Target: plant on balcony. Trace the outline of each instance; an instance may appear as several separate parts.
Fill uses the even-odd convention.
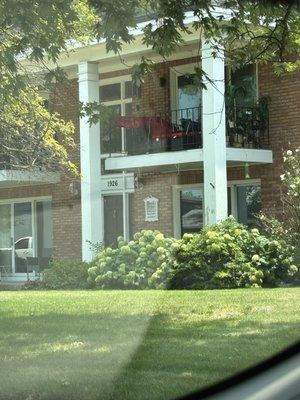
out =
[[[264,135],[267,128],[268,120],[268,103],[266,98],[260,98],[258,102],[251,102],[241,101],[240,98],[246,94],[246,88],[242,85],[231,85],[226,88],[225,101],[226,111],[227,145],[233,147],[245,147],[256,148],[261,146]]]

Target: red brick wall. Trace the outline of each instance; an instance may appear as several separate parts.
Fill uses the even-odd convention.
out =
[[[262,184],[262,197],[264,211],[270,212],[278,216],[282,216],[282,206],[280,200],[280,180],[279,176],[282,172],[282,150],[289,148],[293,149],[300,144],[300,73],[290,73],[278,78],[274,76],[270,67],[264,66],[259,68],[259,95],[270,97],[270,147],[273,151],[274,157],[274,164],[254,167],[250,167],[251,178],[261,178]],[[175,173],[153,173],[141,174],[139,178],[143,183],[143,187],[136,190],[132,197],[132,228],[133,232],[143,228],[158,229],[168,235],[173,235],[172,184],[192,184],[204,181],[202,171],[184,171],[179,174]],[[52,196],[53,202],[54,246],[57,257],[74,258],[81,258],[81,228],[80,201],[70,196],[69,185],[72,180],[64,177],[59,184],[5,189],[0,189],[0,199],[21,197]],[[168,63],[161,63],[155,66],[153,74],[145,79],[142,89],[142,98],[134,100],[135,112],[151,114],[168,111],[170,103],[169,67],[196,61],[196,59],[186,59]],[[78,87],[77,80],[72,80],[68,86],[57,91],[53,99],[53,109],[59,112],[63,118],[67,120],[71,119],[75,125],[77,142],[79,135],[79,121],[77,112],[78,96]],[[159,221],[151,223],[144,222],[144,204],[143,199],[152,194],[159,199]],[[244,168],[228,168],[228,180],[244,179]],[[100,75],[102,79],[120,75],[129,74],[130,70],[123,70]],[[79,149],[74,153],[74,160],[79,163]],[[165,78],[166,82],[165,86],[160,86],[160,78]],[[137,105],[140,111],[135,111]]]
[[[260,66],[258,76],[259,96],[269,97],[269,118],[270,148],[273,152],[274,163],[256,166],[250,166],[250,177],[254,179],[261,178],[263,211],[281,218],[283,217],[283,209],[280,197],[281,187],[280,176],[283,172],[282,151],[288,149],[294,149],[300,146],[300,72],[289,73],[279,77],[275,76],[271,66]],[[203,171],[187,171],[181,172],[179,176],[172,174],[155,175],[155,186],[152,193],[152,187],[151,183],[141,190],[139,195],[135,194],[134,204],[136,209],[142,210],[142,216],[133,216],[135,229],[150,226],[143,221],[144,211],[142,199],[148,195],[157,192],[157,197],[163,196],[164,200],[160,205],[163,211],[161,216],[162,220],[155,225],[150,223],[153,228],[161,226],[164,233],[171,231],[172,221],[172,198],[170,188],[167,186],[168,182],[183,184],[203,183]],[[139,102],[141,111],[152,112],[167,111],[170,103],[169,72],[169,63],[156,65],[154,76],[147,78],[142,88],[143,97]],[[245,179],[245,171],[243,167],[236,168],[232,167],[228,169],[228,180],[240,180]],[[159,76],[167,77],[167,85],[163,88],[159,87]],[[177,65],[195,61],[194,59],[179,60],[172,65]],[[143,180],[148,180],[147,175],[143,175]],[[163,209],[162,204],[166,204],[166,210]],[[167,197],[169,198],[167,206]]]
[[[156,173],[147,173],[138,177],[138,180],[141,187],[137,189],[131,199],[132,203],[131,206],[132,212],[131,216],[132,220],[132,234],[142,229],[157,229],[166,235],[173,236],[173,220],[172,197],[172,186],[178,183],[178,175],[175,173],[170,174]],[[155,197],[159,200],[158,206],[159,210],[158,214],[159,220],[154,222],[145,222],[145,214],[144,199],[151,195]]]

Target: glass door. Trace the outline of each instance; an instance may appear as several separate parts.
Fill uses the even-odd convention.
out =
[[[0,262],[1,276],[13,273],[13,268],[12,261],[13,247],[11,221],[12,212],[11,208],[11,204],[0,204]]]
[[[32,202],[25,202],[21,203],[14,203],[14,241],[15,273],[26,273],[27,270],[26,265],[26,261],[27,257],[33,257],[34,255],[33,225],[32,212]]]
[[[27,257],[36,257],[44,263],[52,257],[53,237],[52,214],[52,204],[50,199],[42,199],[40,200],[35,200],[19,202],[12,202],[8,204],[0,204],[0,267],[2,276],[27,273]]]

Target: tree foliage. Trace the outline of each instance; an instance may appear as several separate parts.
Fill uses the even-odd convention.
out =
[[[87,41],[90,37],[94,21],[87,2],[83,0],[56,0],[52,1],[10,0],[0,0],[0,28],[1,32],[0,51],[0,168],[11,169],[11,168],[26,169],[39,167],[47,170],[62,169],[74,172],[76,168],[70,160],[69,149],[74,147],[73,136],[74,128],[72,124],[63,120],[56,114],[49,113],[43,106],[43,100],[39,93],[46,91],[51,91],[58,82],[63,82],[64,74],[57,64],[58,57],[63,51],[67,51],[72,45],[72,40]],[[51,70],[48,63],[52,65]]]
[[[199,32],[199,47],[202,39],[214,38],[215,46],[213,50],[217,52],[221,47],[225,49],[225,55],[228,62],[236,66],[256,61],[267,62],[273,62],[277,73],[293,70],[299,67],[300,39],[300,17],[299,8],[293,3],[271,3],[266,1],[228,0],[217,2],[213,0],[115,0],[112,4],[111,0],[90,0],[90,3],[98,16],[97,31],[98,38],[105,38],[107,51],[121,52],[123,43],[133,43],[135,38],[131,30],[136,28],[138,19],[135,15],[146,16],[151,20],[142,27],[143,37],[143,43],[163,57],[167,57],[176,51],[184,39],[184,35],[188,35],[194,32]],[[193,22],[186,24],[186,12],[190,12]]]
[[[300,38],[299,30],[300,24],[299,11],[295,5],[287,3],[278,3],[271,7],[268,2],[259,0],[226,0],[217,3],[212,0],[57,0],[50,1],[11,0],[0,0],[0,28],[1,32],[0,51],[0,153],[6,152],[6,160],[14,160],[13,164],[6,163],[6,168],[18,166],[31,167],[40,163],[46,168],[48,160],[57,160],[59,165],[74,169],[71,163],[67,162],[68,155],[64,140],[60,144],[56,138],[63,137],[70,146],[72,142],[70,125],[54,115],[41,111],[37,94],[41,91],[51,91],[56,84],[64,80],[64,73],[58,66],[58,58],[62,52],[67,52],[79,43],[87,43],[92,39],[105,39],[107,52],[121,53],[123,43],[134,43],[136,36],[132,33],[140,20],[145,21],[142,28],[143,43],[161,56],[162,60],[174,53],[182,43],[186,35],[199,32],[199,52],[204,39],[214,38],[213,54],[217,54],[221,47],[225,49],[225,55],[228,63],[235,67],[256,61],[273,63],[276,72],[291,71],[299,68]],[[140,63],[131,67],[136,81],[151,70],[151,61],[146,58],[141,58]],[[26,143],[30,149],[42,150],[35,155],[19,157],[16,142],[22,137],[21,143]],[[199,62],[196,72],[201,82],[204,75]],[[186,11],[190,16],[190,23],[186,24]],[[51,124],[52,134],[45,127]],[[92,111],[88,105],[84,112]],[[16,121],[13,117],[18,107]],[[39,126],[44,127],[38,134]],[[16,150],[12,155],[11,149]],[[44,147],[39,148],[36,143]]]

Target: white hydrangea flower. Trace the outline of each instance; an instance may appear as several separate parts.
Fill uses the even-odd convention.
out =
[[[294,153],[290,150],[289,150],[285,153],[289,156],[290,156]]]

